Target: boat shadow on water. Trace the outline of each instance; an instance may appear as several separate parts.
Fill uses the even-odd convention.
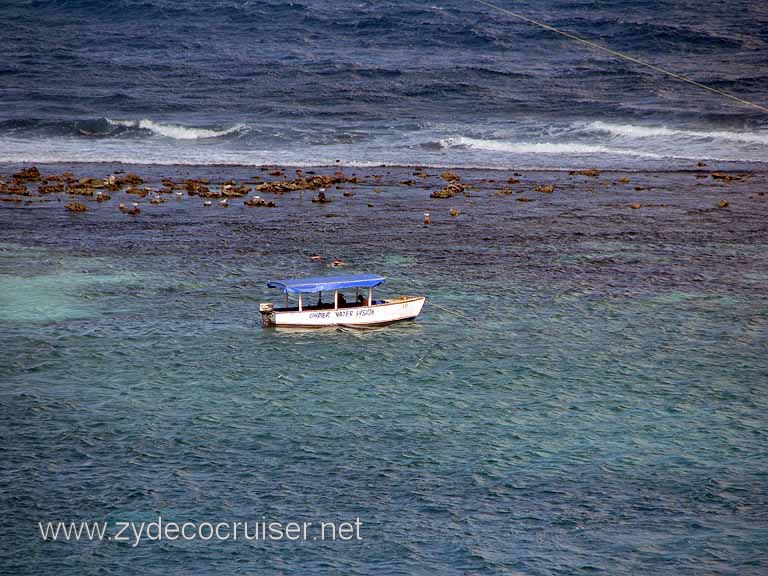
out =
[[[301,339],[313,337],[320,337],[333,336],[338,338],[339,334],[344,334],[359,338],[370,337],[374,335],[405,336],[411,337],[415,334],[423,333],[424,326],[415,321],[401,321],[384,325],[367,326],[353,325],[336,325],[324,327],[305,328],[287,327],[275,327],[271,329],[273,336],[282,338]]]

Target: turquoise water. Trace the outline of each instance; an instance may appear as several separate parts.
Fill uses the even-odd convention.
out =
[[[239,210],[202,212],[190,203],[158,207],[157,215],[129,221],[111,206],[77,220],[59,207],[4,209],[0,264],[2,499],[6,529],[1,558],[5,573],[58,572],[69,574],[129,572],[176,574],[763,574],[768,566],[767,380],[768,324],[765,236],[759,241],[762,212],[704,220],[681,210],[658,220],[630,220],[607,209],[603,224],[561,216],[565,197],[531,208],[484,197],[458,219],[441,218],[433,228],[416,225],[424,201],[409,190],[377,195],[383,216],[365,216],[366,202],[331,208],[346,215],[344,225],[297,210],[300,200],[284,197],[274,215]],[[315,249],[350,260],[349,272],[371,271],[390,276],[390,293],[422,293],[465,318],[428,305],[417,321],[366,332],[265,330],[259,327],[258,302],[279,297],[264,287],[267,278],[332,272],[305,257]],[[154,521],[158,514],[175,521],[362,519],[362,542],[144,542],[138,546],[113,542],[42,542],[37,521],[62,520]]]

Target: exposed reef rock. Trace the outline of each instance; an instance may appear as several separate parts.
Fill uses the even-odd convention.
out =
[[[73,202],[66,205],[65,209],[72,212],[85,212],[88,210],[87,206],[81,203],[77,202]]]
[[[128,185],[133,186],[137,186],[141,185],[145,182],[141,177],[134,173],[127,173],[120,178],[115,181],[121,186]]]
[[[258,197],[255,197],[248,200],[244,201],[244,205],[252,207],[277,207],[276,203],[272,201],[267,201]]]
[[[280,194],[293,191],[306,190],[316,190],[322,188],[328,188],[337,184],[350,181],[342,175],[340,177],[338,172],[336,176],[314,176],[310,178],[300,178],[290,181],[283,181],[267,182],[256,186],[256,191]]]
[[[438,191],[435,191],[430,194],[430,197],[435,198],[444,199],[451,198],[458,194],[464,193],[465,189],[465,186],[455,181]]]
[[[17,182],[30,182],[39,181],[41,178],[41,174],[37,167],[33,166],[32,167],[23,169],[16,173],[11,176]]]
[[[241,197],[247,195],[252,189],[244,185],[237,186],[232,182],[227,182],[222,186],[221,191],[222,194],[227,197]]]
[[[597,177],[600,175],[600,171],[596,169],[585,169],[581,170],[576,170],[568,172],[571,175],[579,175],[589,177]]]
[[[312,200],[313,203],[328,203],[332,202],[332,200],[326,197],[325,193],[323,191],[319,191],[317,196],[313,197]]]

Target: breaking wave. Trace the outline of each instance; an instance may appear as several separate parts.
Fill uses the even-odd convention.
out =
[[[611,154],[653,158],[661,158],[662,156],[648,152],[615,148],[599,145],[579,143],[525,142],[513,142],[483,139],[461,136],[443,139],[439,142],[443,148],[466,147],[471,149],[519,154],[554,154],[577,155]]]
[[[694,139],[711,139],[768,145],[768,133],[764,132],[705,131],[688,130],[671,128],[664,126],[644,126],[628,124],[618,124],[596,121],[585,125],[588,130],[606,133],[615,136],[630,138],[675,137]]]
[[[157,135],[178,140],[192,140],[213,138],[217,138],[232,134],[239,133],[245,129],[245,125],[238,124],[229,128],[218,130],[206,128],[192,127],[175,124],[163,124],[149,119],[133,120],[114,120],[107,118],[107,122],[113,126],[117,126],[147,130]]]
[[[315,122],[295,123],[288,128],[276,123],[226,124],[226,120],[212,121],[203,126],[156,121],[148,118],[131,120],[102,118],[46,120],[23,118],[0,122],[0,162],[116,162],[142,164],[247,165],[275,164],[303,166],[338,164],[353,165],[425,165],[460,167],[518,167],[553,169],[590,167],[641,170],[649,169],[690,168],[700,161],[764,164],[768,161],[768,134],[758,129],[739,131],[710,130],[684,125],[648,126],[583,119],[578,121],[546,122],[534,119],[471,125],[464,123],[411,125],[406,123],[392,127],[370,126],[364,122],[322,129]]]

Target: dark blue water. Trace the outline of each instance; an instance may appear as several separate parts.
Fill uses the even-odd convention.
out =
[[[125,161],[139,163],[324,164],[340,159],[347,164],[411,164],[568,167],[590,165],[632,168],[690,166],[697,159],[768,162],[768,131],[765,114],[568,40],[473,2],[272,2],[122,1],[10,1],[1,6],[0,123],[0,161]],[[762,2],[516,2],[499,4],[766,106],[768,99],[768,12]]]

